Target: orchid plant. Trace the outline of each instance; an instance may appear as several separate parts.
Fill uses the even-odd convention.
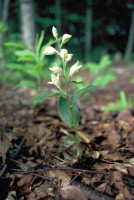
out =
[[[70,85],[73,81],[72,76],[81,69],[82,65],[80,65],[78,61],[70,67],[68,66],[74,54],[70,54],[67,49],[63,48],[62,48],[64,44],[68,42],[72,36],[68,34],[64,34],[62,37],[58,37],[58,33],[57,29],[53,26],[52,31],[53,37],[55,38],[58,45],[58,50],[51,46],[47,47],[44,51],[45,56],[46,55],[52,55],[57,54],[61,60],[62,66],[54,66],[48,69],[52,72],[51,77],[51,81],[47,83],[56,85],[57,91],[55,92],[47,92],[42,94],[38,94],[35,98],[34,96],[34,102],[37,103],[46,100],[46,99],[54,96],[58,96],[59,97],[58,106],[58,112],[60,117],[64,122],[73,127],[75,132],[75,137],[67,136],[65,140],[66,141],[70,140],[76,143],[77,147],[77,155],[81,157],[82,153],[80,145],[80,139],[78,133],[78,129],[80,118],[78,107],[76,105],[77,100],[83,95],[93,89],[95,87],[92,85],[88,85],[85,87],[79,90],[72,95],[70,93],[69,89]],[[63,86],[61,86],[61,82],[63,82]]]

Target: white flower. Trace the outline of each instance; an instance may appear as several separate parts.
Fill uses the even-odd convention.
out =
[[[73,54],[68,54],[68,57],[65,59],[67,63],[68,62],[72,59]]]
[[[72,36],[68,34],[64,34],[62,38],[62,44],[64,44],[68,42]]]
[[[81,65],[79,65],[78,60],[70,69],[69,76],[71,76],[76,72],[83,66]]]
[[[57,75],[51,74],[51,82],[47,82],[50,84],[54,84],[59,90],[60,88],[60,84],[59,75],[55,76]]]
[[[44,54],[47,55],[52,55],[58,52],[57,51],[57,50],[51,46],[47,47],[44,51]]]
[[[57,29],[53,26],[52,28],[52,32],[53,36],[57,39],[58,35],[58,33]]]
[[[63,69],[61,67],[55,66],[51,68],[49,68],[52,72],[61,76],[63,76]]]
[[[66,49],[62,49],[60,52],[60,54],[59,54],[62,59],[66,60],[68,57],[68,51]]]

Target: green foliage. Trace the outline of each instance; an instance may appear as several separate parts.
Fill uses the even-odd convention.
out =
[[[127,98],[125,93],[126,92],[122,91],[120,93],[120,99],[116,100],[114,104],[112,105],[108,105],[106,107],[105,105],[103,109],[108,111],[119,110],[123,110],[131,108],[133,105],[134,104],[131,98],[129,97]]]
[[[88,92],[89,92],[95,88],[95,86],[93,85],[89,85],[79,90],[75,93],[74,94],[73,96],[72,94],[71,102],[72,104],[76,103],[79,98]]]
[[[16,56],[17,62],[9,62],[7,66],[8,66],[8,68],[14,71],[18,71],[20,72],[20,76],[24,79],[16,86],[18,87],[37,88],[41,88],[42,84],[42,83],[45,78],[48,79],[49,75],[48,76],[47,69],[44,74],[44,68],[46,64],[46,60],[43,53],[44,49],[55,42],[54,40],[50,40],[46,45],[43,45],[44,37],[44,31],[42,31],[41,34],[36,36],[35,50],[28,49],[25,45],[19,42],[9,42],[5,43],[5,46],[9,48],[12,48],[15,56]]]
[[[89,62],[85,64],[85,68],[88,69],[93,76],[93,80],[94,79],[92,84],[100,87],[104,87],[108,85],[109,83],[110,82],[115,80],[114,69],[110,66],[112,63],[110,58],[109,55],[106,55],[102,57],[99,63]]]
[[[36,103],[40,103],[51,97],[56,96],[60,96],[60,93],[56,92],[47,92],[45,93],[40,94],[36,95],[33,99],[33,101],[36,105]]]
[[[64,122],[71,126],[75,126],[73,125],[76,124],[78,125],[79,124],[79,120],[80,120],[78,108],[77,109],[76,105],[72,105],[74,106],[71,108],[67,99],[61,96],[60,96],[58,104],[58,111],[59,115]],[[71,113],[71,112],[73,113],[73,118]]]
[[[74,90],[76,91],[81,89],[85,87],[84,82],[84,81],[83,77],[79,76],[75,77],[73,81],[72,80]]]
[[[7,27],[4,22],[0,21],[0,34],[4,33],[7,29]]]

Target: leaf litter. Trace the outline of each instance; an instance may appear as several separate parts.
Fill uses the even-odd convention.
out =
[[[81,140],[83,155],[79,160],[76,155],[76,145],[71,141],[70,146],[64,147],[64,141],[67,136],[73,136],[74,132],[70,127],[62,122],[59,117],[55,106],[57,99],[55,97],[35,107],[30,107],[30,100],[35,92],[28,90],[21,90],[13,91],[9,88],[0,88],[3,94],[0,100],[0,115],[1,119],[0,126],[0,154],[1,158],[0,169],[0,200],[18,199],[21,200],[25,199],[34,200],[48,199],[59,200],[61,199],[66,200],[91,199],[98,200],[102,199],[109,200],[115,199],[116,200],[134,200],[134,113],[133,108],[129,110],[111,112],[105,111],[101,109],[105,102],[111,101],[116,94],[113,84],[111,92],[111,85],[106,91],[100,90],[92,92],[89,97],[83,98],[79,104],[81,115],[81,120],[79,130],[79,136]],[[131,93],[131,87],[126,84],[130,92]]]

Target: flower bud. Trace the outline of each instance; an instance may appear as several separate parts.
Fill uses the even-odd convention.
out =
[[[54,73],[60,76],[63,76],[63,69],[57,66],[55,66],[51,68],[48,68]]]
[[[65,59],[67,63],[68,62],[72,59],[73,54],[68,54],[68,57]]]
[[[52,55],[56,53],[57,53],[56,49],[51,46],[47,47],[44,51],[44,54],[47,55]]]
[[[68,58],[68,51],[66,49],[62,49],[60,53],[60,57],[65,60]]]
[[[76,72],[83,66],[81,65],[77,65],[79,64],[78,61],[70,68],[69,76],[71,76]]]
[[[50,84],[54,84],[59,90],[60,88],[60,84],[59,75],[55,76],[57,75],[52,74],[51,77],[51,82],[47,82]]]
[[[58,35],[58,33],[57,29],[53,26],[52,28],[52,32],[53,36],[57,39]]]
[[[68,42],[72,36],[68,34],[64,34],[62,38],[62,44],[64,44]]]

